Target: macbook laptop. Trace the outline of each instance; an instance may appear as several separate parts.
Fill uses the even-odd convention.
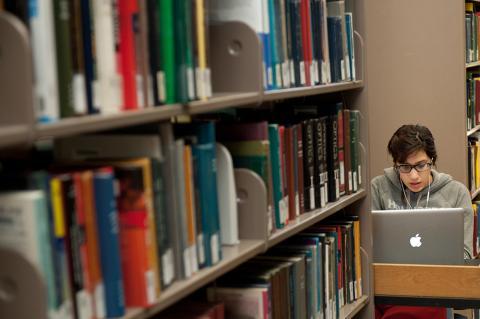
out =
[[[435,208],[433,209],[398,210],[384,210],[372,211],[373,227],[373,238],[374,262],[381,263],[394,263],[464,265],[464,233],[463,208]]]

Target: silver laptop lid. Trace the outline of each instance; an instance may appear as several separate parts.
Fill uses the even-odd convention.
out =
[[[433,209],[398,210],[384,210],[372,211],[373,229],[374,262],[383,263],[440,264],[463,265],[464,222],[463,218],[464,208],[435,208]]]

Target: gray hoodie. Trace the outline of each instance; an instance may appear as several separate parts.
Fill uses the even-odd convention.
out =
[[[450,175],[442,173],[432,170],[433,181],[430,187],[430,195],[428,204],[428,208],[447,208],[460,207],[465,208],[464,223],[464,251],[465,258],[471,258],[473,250],[473,212],[470,195],[466,187],[461,183],[452,179]],[[372,205],[372,210],[381,210],[392,209],[396,210],[409,208],[402,191],[399,177],[393,167],[384,169],[384,174],[374,178],[371,183]],[[405,186],[405,191],[410,203],[413,208],[425,208],[427,196],[428,187],[417,193],[412,192]]]

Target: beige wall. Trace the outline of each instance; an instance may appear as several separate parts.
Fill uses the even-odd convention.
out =
[[[368,0],[364,2],[365,28],[362,33],[365,38],[366,60],[366,84],[365,97],[368,104],[370,173],[372,177],[382,173],[384,167],[391,166],[391,160],[388,156],[386,146],[390,137],[399,126],[408,123],[420,123],[429,127],[436,138],[438,156],[438,170],[452,174],[457,179],[466,184],[467,177],[466,136],[464,37],[464,0]]]

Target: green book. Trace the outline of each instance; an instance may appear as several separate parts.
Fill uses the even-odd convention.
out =
[[[175,44],[175,78],[176,100],[178,102],[185,103],[194,98],[193,65],[193,51],[192,28],[192,8],[191,1],[187,0],[176,0],[174,3],[174,22]]]
[[[60,107],[60,115],[62,118],[69,117],[74,115],[73,95],[73,67],[71,41],[70,12],[69,2],[66,0],[54,0],[54,22],[56,45],[57,68],[58,84]]]
[[[175,38],[174,25],[174,0],[157,0],[158,19],[159,45],[160,49],[158,53],[159,57],[160,70],[157,74],[157,85],[159,88],[159,97],[160,103],[167,104],[172,104],[176,102],[175,95],[175,43],[178,42]]]
[[[278,128],[278,124],[269,124],[268,130],[269,134],[270,152],[271,163],[272,177],[274,208],[276,228],[279,229],[284,227],[285,216],[281,215],[285,210],[287,215],[289,211],[285,209],[285,205],[283,201],[283,186],[281,176],[281,168],[280,145]]]

